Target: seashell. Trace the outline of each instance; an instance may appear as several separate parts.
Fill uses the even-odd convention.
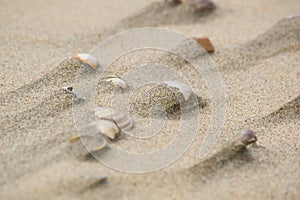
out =
[[[81,139],[88,138],[94,138],[96,141],[98,138],[102,140],[104,139],[100,137],[103,135],[104,135],[108,138],[113,140],[114,139],[120,134],[121,130],[114,121],[110,119],[106,119],[102,118],[103,119],[93,121],[83,128],[82,132],[83,132],[86,134],[79,137],[83,138]],[[90,145],[88,146],[94,147],[97,145]],[[90,143],[92,142],[90,141],[86,141]],[[99,134],[103,134],[101,135],[99,137]]]
[[[242,131],[241,140],[241,141],[244,145],[248,145],[252,143],[255,143],[257,140],[257,138],[254,131],[250,129]]]
[[[107,147],[107,142],[106,138],[105,138],[101,135],[81,135],[80,138],[83,143],[89,151],[91,153],[99,151]]]
[[[80,135],[77,135],[73,136],[66,141],[69,143],[73,143],[79,140],[80,139]]]
[[[214,48],[210,40],[208,39],[210,38],[204,37],[197,37],[193,38],[194,40],[208,52],[210,52],[208,53],[214,52]]]
[[[92,56],[94,55],[88,54],[82,53],[84,54],[74,54],[72,57],[72,58],[77,59],[80,61],[89,65],[94,69],[96,69],[97,65],[98,65],[98,61],[97,61],[96,57]]]
[[[72,94],[76,99],[77,95],[73,92],[73,87],[69,86],[66,86],[61,88],[63,92],[67,93],[68,94]]]
[[[73,95],[75,101],[78,103],[84,102],[85,100],[84,98],[78,97],[78,95],[73,91],[73,87],[70,86],[66,86],[61,88],[64,93]]]
[[[192,4],[194,7],[196,12],[212,11],[213,10],[216,8],[215,4],[210,0],[192,0]]]
[[[134,123],[132,119],[129,114],[126,113],[113,108],[105,107],[97,107],[93,109],[94,114],[98,120],[105,119],[109,120],[113,120],[116,124],[121,130],[128,131],[134,128]]]
[[[103,183],[109,178],[105,175],[82,175],[81,178],[86,180],[90,180],[94,181],[93,180],[97,182],[98,183]]]
[[[101,120],[96,121],[98,128],[100,132],[108,137],[108,138],[113,140],[114,139],[121,133],[121,130],[113,120],[103,119]]]
[[[121,132],[121,129],[120,129],[115,121],[111,119],[107,119],[101,118],[103,119],[95,120],[82,128],[81,131],[85,135],[80,135],[81,139],[90,138],[95,140],[101,141],[105,140],[105,137],[101,137],[104,136],[112,140],[116,138]],[[99,146],[100,142],[98,145],[93,144],[92,145],[93,141],[86,140],[86,144],[87,144],[91,143],[90,147],[94,147],[88,149],[90,150],[94,149],[95,146]],[[103,143],[102,141],[101,145]],[[105,145],[104,148],[106,145],[105,143]]]
[[[182,82],[176,81],[164,81],[163,83],[167,84],[168,86],[172,88],[176,88],[179,89],[179,90],[183,95],[186,101],[187,100],[188,100],[191,95],[193,92],[189,85],[186,84]]]
[[[99,137],[99,135],[96,136],[92,135],[75,135],[68,139],[69,144],[70,143],[73,143],[81,139],[83,143],[84,143],[86,147],[90,152],[90,153],[99,151],[107,147],[107,143],[106,139],[102,136]],[[84,128],[91,128],[89,127],[93,124],[91,124],[88,126]]]
[[[129,102],[130,106],[130,111],[138,114],[142,116],[149,116],[150,112],[155,115],[159,115],[164,112],[169,113],[174,113],[177,111],[179,111],[181,106],[190,107],[195,107],[195,102],[198,105],[203,106],[204,102],[202,98],[198,97],[188,85],[179,81],[165,81],[161,83],[153,83],[145,85],[137,89],[131,97]]]
[[[176,5],[178,5],[182,3],[182,0],[165,0],[165,3],[172,3]]]
[[[113,84],[113,85],[122,89],[123,90],[127,90],[129,87],[128,83],[124,80],[119,77],[120,76],[114,75],[110,75],[112,76],[108,76],[102,79],[103,82],[109,82]]]
[[[226,144],[217,152],[213,154],[209,157],[196,164],[189,168],[189,171],[198,173],[206,173],[211,170],[211,169],[215,170],[223,167],[225,162],[226,163],[229,161],[233,161],[237,156],[239,159],[244,158],[249,158],[247,153],[246,155],[245,153],[247,146],[257,141],[257,138],[254,131],[250,130],[244,130],[246,131],[242,131],[242,133],[239,137],[232,139],[232,141]],[[202,170],[206,168],[208,171],[204,171]]]

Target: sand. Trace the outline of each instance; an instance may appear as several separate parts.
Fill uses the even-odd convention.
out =
[[[213,13],[196,16],[188,10],[186,6],[172,7],[164,5],[161,1],[132,0],[120,1],[56,1],[8,1],[4,0],[0,9],[0,61],[1,71],[0,104],[1,108],[0,139],[0,199],[158,199],[300,199],[300,142],[299,138],[300,114],[300,52],[300,16],[296,15],[300,8],[299,2],[295,0],[283,1],[276,0],[262,1],[258,0],[250,1],[220,0],[215,2],[218,7]],[[202,139],[209,120],[210,107],[204,108],[203,125],[192,144],[185,154],[172,165],[159,171],[145,174],[131,174],[115,171],[90,158],[85,158],[86,150],[80,142],[70,144],[66,141],[76,134],[72,112],[72,97],[59,89],[63,86],[74,85],[74,80],[80,65],[79,61],[66,59],[76,52],[88,52],[109,36],[123,30],[144,26],[157,26],[168,27],[181,32],[190,37],[199,36],[208,36],[215,47],[215,54],[210,54],[222,76],[226,92],[226,114],[223,131],[214,150],[211,155],[216,161],[199,160],[198,155]],[[235,156],[229,156],[213,153],[221,150],[234,139],[239,131],[250,127],[257,132],[257,145],[252,145],[245,151]],[[93,180],[83,178],[84,175],[97,176],[106,175],[109,179],[104,183],[98,183]],[[133,147],[131,139],[121,138],[115,143],[129,149]],[[156,147],[157,139],[144,144],[148,148]],[[166,128],[165,133],[172,132],[172,128]],[[175,125],[177,120],[172,120],[169,125]],[[169,137],[160,139],[163,144]],[[195,163],[200,169],[194,170]],[[216,162],[225,158],[225,162]]]

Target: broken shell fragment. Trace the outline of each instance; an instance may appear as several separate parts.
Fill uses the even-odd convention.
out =
[[[93,109],[94,114],[98,120],[105,119],[109,120],[113,120],[116,124],[121,130],[128,131],[134,128],[134,123],[132,119],[129,114],[118,110],[113,108],[105,107],[97,107]]]
[[[213,52],[214,52],[214,48],[210,40],[208,39],[210,38],[204,37],[197,37],[193,38],[197,43],[205,49],[208,53]]]
[[[98,65],[98,61],[97,61],[96,57],[92,56],[94,55],[88,54],[82,53],[84,54],[74,54],[72,57],[72,58],[77,59],[80,61],[89,65],[94,69],[96,69],[97,65]]]
[[[195,12],[199,12],[210,11],[214,10],[216,7],[214,3],[210,0],[192,0],[192,5],[194,6]]]
[[[79,140],[80,139],[80,135],[77,135],[73,136],[66,141],[69,143],[73,143]]]
[[[98,182],[99,183],[103,183],[109,178],[105,175],[82,175],[81,178],[88,180],[94,180]]]
[[[127,82],[120,77],[116,75],[110,75],[112,76],[108,76],[102,79],[102,82],[108,82],[112,83],[115,87],[122,88],[120,89],[125,90],[129,88],[129,86]]]
[[[91,153],[99,151],[107,147],[107,140],[101,135],[96,135],[98,136],[92,135],[75,135],[68,139],[69,144],[70,143],[73,143],[81,139],[85,146],[89,151]]]
[[[62,87],[62,91],[68,94],[72,94],[76,99],[77,97],[77,96],[73,91],[73,87],[69,86],[64,86],[66,87]]]
[[[90,152],[91,153],[97,152],[100,151],[106,147],[107,147],[107,143],[106,142],[102,144],[91,149]]]
[[[146,117],[152,114],[155,115],[160,115],[164,113],[170,114],[178,111],[183,108],[194,108],[197,106],[204,106],[204,102],[203,99],[196,95],[191,88],[191,87],[186,84],[179,81],[166,81],[161,83],[153,83],[144,85],[137,89],[131,97],[129,102],[130,106],[130,110],[132,113],[136,113],[142,116]]]
[[[82,135],[80,136],[81,140],[86,147],[89,151],[91,153],[99,151],[107,147],[107,140],[101,135],[94,136],[92,135]]]
[[[69,86],[66,86],[61,88],[64,93],[73,95],[74,99],[76,102],[76,103],[80,103],[85,101],[85,99],[80,97],[78,97],[78,95],[73,91],[73,87]]]

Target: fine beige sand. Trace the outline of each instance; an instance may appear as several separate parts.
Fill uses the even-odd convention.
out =
[[[187,4],[174,7],[155,0],[68,1],[2,0],[0,10],[0,108],[1,112],[0,133],[0,199],[202,199],[300,199],[300,31],[300,5],[298,0],[255,0],[251,1],[215,0],[217,7],[212,13],[196,15],[189,10]],[[88,52],[108,37],[123,30],[132,28],[149,26],[166,27],[182,32],[189,37],[200,36],[208,36],[215,47],[215,52],[210,54],[223,78],[226,94],[226,115],[222,133],[209,159],[200,161],[198,157],[203,135],[207,129],[211,109],[210,104],[203,109],[203,125],[187,152],[171,166],[155,172],[144,174],[132,174],[115,171],[90,158],[83,156],[87,153],[80,141],[70,144],[67,140],[76,134],[72,110],[72,96],[61,92],[61,86],[74,86],[75,77],[80,65],[80,61],[67,59],[72,54],[80,52]],[[255,130],[258,140],[256,145],[250,145],[247,149],[233,154],[228,147],[240,131],[249,128]],[[128,149],[134,149],[134,140],[122,137],[114,143]],[[144,144],[148,150],[163,144],[171,138],[166,137],[161,140],[150,140]],[[165,133],[171,133],[176,127],[176,118],[168,123]],[[101,183],[94,179],[88,179],[83,176],[99,177],[106,174],[107,180]],[[209,100],[204,84],[196,91]],[[114,64],[122,68],[126,60],[121,59]],[[135,57],[137,61],[144,58],[143,54]],[[105,100],[99,98],[100,104],[106,104]],[[174,60],[173,66],[181,65]]]

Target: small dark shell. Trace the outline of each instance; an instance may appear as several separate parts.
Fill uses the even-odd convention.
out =
[[[165,2],[170,3],[174,3],[172,4],[178,5],[182,3],[182,0],[165,0]]]
[[[257,140],[257,138],[254,131],[250,129],[242,132],[242,136],[241,140],[244,145],[248,145],[252,143],[255,143]]]
[[[216,7],[214,3],[210,0],[193,0],[192,5],[193,3],[196,12],[211,11],[215,9]]]

